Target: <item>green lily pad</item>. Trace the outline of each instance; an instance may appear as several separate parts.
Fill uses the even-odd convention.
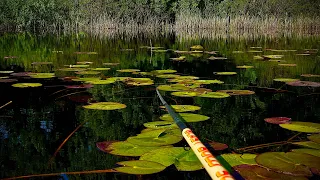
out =
[[[209,98],[225,98],[230,97],[230,95],[226,93],[222,92],[206,92],[208,93],[204,93],[198,96],[198,97]]]
[[[129,73],[141,71],[138,69],[122,69],[120,70],[116,70],[119,72],[124,72]]]
[[[312,141],[320,144],[320,134],[314,134],[310,136],[308,136],[308,139]]]
[[[218,80],[214,79],[216,80],[197,80],[193,81],[196,83],[203,84],[222,84],[225,82]]]
[[[110,79],[102,80],[98,79],[100,80],[88,81],[85,82],[95,85],[100,85],[111,84],[115,82],[114,80],[108,80]]]
[[[203,50],[204,49],[203,46],[199,45],[193,45],[195,46],[191,46],[190,49],[195,50]]]
[[[264,51],[254,50],[249,50],[246,52],[251,53],[262,53]]]
[[[281,127],[287,129],[294,131],[309,133],[319,133],[320,131],[320,124],[318,123],[304,122],[294,121],[288,124],[280,124]]]
[[[220,57],[212,56],[207,59],[209,60],[225,60],[229,58],[224,57]]]
[[[183,112],[196,111],[201,109],[202,108],[198,106],[188,105],[171,105],[171,106],[175,111],[176,112]],[[165,106],[160,106],[160,108],[165,109]]]
[[[90,66],[91,65],[83,64],[78,64],[74,65],[64,65],[65,67],[74,68],[86,68]]]
[[[17,84],[12,84],[13,87],[22,88],[37,87],[39,87],[43,85],[40,83],[15,83]]]
[[[320,150],[320,144],[316,143],[312,141],[306,141],[304,142],[296,142],[291,144],[293,144],[302,146],[314,149],[316,149]]]
[[[230,95],[251,95],[256,93],[254,91],[246,90],[219,90],[216,92],[221,92],[226,93]]]
[[[178,76],[180,77],[176,77],[176,79],[181,79],[188,80],[199,79],[199,77],[193,76]]]
[[[277,78],[272,80],[275,80],[273,81],[284,82],[290,82],[299,81],[299,79],[285,78]]]
[[[157,87],[158,90],[167,91],[176,91],[187,90],[191,89],[189,87],[181,86],[174,86],[176,87],[169,85],[161,85]]]
[[[128,174],[134,174],[138,175],[151,174],[157,173],[162,171],[167,167],[155,162],[140,160],[135,160],[133,161],[126,161],[116,163],[125,167],[118,167],[113,169],[117,171],[118,172],[120,172]]]
[[[10,74],[14,72],[15,71],[0,71],[0,74]]]
[[[217,75],[235,75],[238,73],[234,72],[215,72],[212,74]]]
[[[168,69],[166,70],[156,70],[152,71],[153,73],[162,74],[167,74],[176,73],[177,71],[176,70]]]
[[[312,155],[299,153],[291,152],[283,153],[285,152],[267,152],[261,154],[256,157],[256,162],[260,165],[264,166],[271,169],[275,171],[282,172],[287,174],[291,174],[297,176],[312,176],[312,174],[310,170],[310,168],[314,168],[314,170],[319,170],[320,166],[320,158]]]
[[[108,145],[102,150],[111,154],[123,156],[140,156],[152,150],[163,148],[172,147],[170,146],[149,146],[151,147],[145,146],[141,146],[129,143],[130,142],[124,141],[122,141],[118,142],[107,143]]]
[[[316,149],[300,148],[302,149],[293,149],[291,150],[292,152],[301,153],[309,154],[315,156],[320,157],[320,150]]]
[[[170,58],[171,60],[176,61],[182,61],[186,59],[186,56],[179,56],[181,57],[174,58]]]
[[[192,97],[197,96],[197,93],[195,92],[181,91],[177,92],[170,93],[172,94],[170,95],[181,97]]]
[[[53,73],[29,73],[28,75],[32,78],[41,78],[39,79],[46,78],[51,78],[55,77],[55,74]]]
[[[127,85],[140,86],[145,86],[152,85],[155,83],[152,81],[147,81],[143,82],[126,82]]]
[[[187,122],[196,122],[205,121],[209,119],[210,119],[210,117],[198,114],[186,113],[179,113],[180,116]],[[172,117],[171,118],[170,114],[165,114],[161,116],[160,119],[165,121],[169,121],[173,122],[174,121]]]
[[[174,144],[182,140],[182,138],[183,138],[181,134],[178,137],[177,133],[178,132],[180,133],[180,132],[179,128],[177,132],[173,131],[174,130],[159,129],[155,129],[157,130],[149,131],[145,132],[137,135],[138,136],[129,137],[127,140],[128,142],[142,146],[162,146],[167,145]]]
[[[107,80],[111,80],[120,81],[124,82],[129,80],[132,78],[130,77],[110,77],[112,78],[108,78]]]
[[[152,122],[145,123],[143,124],[146,128],[157,129],[175,129],[179,127],[173,122],[161,121],[154,121]]]
[[[264,58],[271,59],[280,59],[285,56],[283,55],[263,55]]]
[[[276,52],[294,52],[298,50],[292,50],[278,49],[271,49],[271,51]]]
[[[152,49],[152,52],[159,53],[164,53],[169,51],[165,49],[164,49]]]
[[[85,71],[85,69],[81,68],[61,68],[63,69],[58,69],[58,71],[61,71],[72,72]]]
[[[93,68],[89,70],[98,71],[106,71],[112,69],[110,68]]]
[[[79,71],[74,73],[77,73],[75,74],[84,75],[96,75],[101,73],[97,71]]]
[[[197,170],[202,169],[202,165],[201,163],[193,152],[192,150],[185,150],[185,148],[181,147],[172,147],[168,148],[164,148],[155,150],[153,150],[145,154],[140,157],[140,160],[144,160],[157,162],[165,166],[169,166],[173,164],[174,164],[179,171],[193,171]]]
[[[103,65],[110,66],[116,66],[120,64],[121,63],[103,63]]]
[[[249,69],[254,68],[254,66],[250,66],[245,65],[241,66],[236,66],[236,68],[243,69]]]
[[[155,77],[162,78],[167,78],[165,79],[176,78],[180,76],[181,75],[171,74],[160,74],[162,75],[158,75]]]
[[[244,165],[239,165],[234,167],[234,168],[244,179],[257,180],[264,180],[262,179],[269,180],[284,180],[282,179],[291,180],[307,180],[307,178],[306,177],[296,176],[292,176],[287,174],[279,173],[272,171],[261,166],[256,165],[252,165],[242,164]]]
[[[278,64],[279,66],[290,67],[296,67],[298,65],[296,64]]]
[[[305,77],[320,77],[320,75],[316,74],[303,74],[300,76]]]
[[[256,155],[254,154],[250,154],[247,153],[243,154],[224,154],[220,156],[232,166],[235,166],[243,164],[249,164],[254,165],[252,164],[257,164],[255,160]]]
[[[126,105],[124,104],[119,103],[115,102],[99,102],[95,103],[91,103],[93,104],[82,106],[87,109],[104,110],[113,110],[126,108]]]
[[[77,81],[83,82],[87,82],[98,81],[102,79],[95,77],[92,78],[74,78],[70,80],[75,81],[76,81],[79,82]]]

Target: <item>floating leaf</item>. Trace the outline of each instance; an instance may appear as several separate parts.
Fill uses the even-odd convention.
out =
[[[101,73],[97,71],[79,71],[74,73],[77,73],[75,74],[84,75],[96,75]]]
[[[206,92],[208,93],[204,93],[200,95],[199,96],[199,97],[210,98],[223,98],[230,97],[230,95],[226,93],[222,92]]]
[[[299,81],[299,79],[285,78],[277,78],[272,80],[275,80],[273,81],[284,82],[290,82]]]
[[[320,75],[314,74],[303,74],[300,76],[305,77],[320,77]]]
[[[320,87],[320,83],[319,82],[303,81],[295,81],[293,82],[288,82],[285,84],[292,86],[307,87]]]
[[[65,67],[74,68],[86,68],[90,66],[91,65],[83,64],[78,64],[74,65],[64,65]]]
[[[204,53],[208,54],[213,55],[217,54],[218,51],[204,51]]]
[[[282,179],[291,180],[307,180],[307,178],[298,176],[291,176],[287,174],[279,173],[272,171],[261,166],[255,165],[251,165],[243,164],[241,165],[235,166],[234,169],[245,179],[256,180],[260,180],[264,179],[269,180],[284,180]]]
[[[72,81],[76,81],[79,82],[77,81],[83,82],[87,82],[98,81],[101,79],[97,77],[92,77],[94,78],[71,78]]]
[[[294,67],[298,65],[296,64],[277,64],[280,66],[289,67]]]
[[[180,155],[178,159],[174,164],[178,171],[194,171],[198,170],[203,169],[203,165],[201,163],[198,159],[197,157],[192,150],[186,151],[185,149],[186,153]]]
[[[58,71],[63,71],[72,72],[76,72],[85,71],[85,69],[81,68],[61,68],[63,69],[58,69]]]
[[[212,92],[212,90],[211,89],[201,88],[194,88],[189,90],[195,92],[198,94],[202,94],[210,92]]]
[[[308,136],[308,139],[312,141],[320,144],[320,134],[314,134],[310,136]]]
[[[129,82],[125,83],[128,85],[139,86],[144,86],[153,85],[154,84],[153,81],[148,81],[150,82],[145,81],[147,82]]]
[[[15,71],[0,71],[0,74],[10,74],[14,72]]]
[[[281,127],[287,129],[294,131],[310,133],[319,133],[320,131],[320,124],[318,123],[304,122],[294,121],[288,124],[280,124]]]
[[[195,80],[194,82],[198,84],[222,84],[225,82],[218,80],[214,79],[216,80]]]
[[[265,58],[261,56],[254,56],[253,59],[258,60],[263,60]]]
[[[135,174],[139,175],[148,174],[152,174],[157,173],[162,171],[167,167],[155,162],[146,161],[142,160],[136,160],[134,161],[126,161],[116,163],[125,167],[118,167],[113,169],[116,170],[116,171],[129,174]]]
[[[171,60],[178,61],[182,61],[186,59],[186,56],[181,56],[177,58],[170,58]]]
[[[151,71],[154,73],[163,74],[167,74],[176,73],[177,71],[176,70],[168,69],[166,70],[157,70]]]
[[[168,50],[162,49],[155,49],[157,50],[152,50],[152,52],[159,53],[164,53],[168,52]]]
[[[210,117],[198,114],[186,113],[179,113],[180,116],[187,122],[197,122],[204,121],[210,119]],[[169,121],[173,122],[174,121],[172,117],[171,118],[170,114],[165,114],[161,116],[160,119],[165,121]]]
[[[129,80],[132,78],[130,77],[113,77],[106,79],[111,81],[112,80],[116,81],[120,81],[124,82]]]
[[[176,78],[180,76],[181,75],[171,74],[160,74],[162,75],[158,75],[155,77],[162,78],[168,78],[166,79],[172,78]]]
[[[217,151],[224,150],[228,148],[228,145],[226,144],[213,141],[208,141],[208,143],[213,149]]]
[[[246,52],[250,53],[262,53],[264,51],[254,50],[250,50]]]
[[[20,73],[15,73],[9,74],[12,76],[18,77],[22,77],[29,76],[30,72],[18,72]]]
[[[218,57],[212,56],[207,59],[209,60],[225,60],[229,58],[224,57]]]
[[[264,121],[265,121],[272,124],[282,124],[289,123],[290,120],[291,122],[291,118],[285,117],[272,117],[270,118],[265,118]]]
[[[245,52],[242,51],[232,51],[233,54],[241,54]]]
[[[53,73],[29,73],[28,75],[32,78],[41,78],[39,79],[46,78],[51,78],[55,77],[55,74]]]
[[[116,66],[120,64],[121,63],[103,63],[103,65],[110,66]]]
[[[256,155],[254,154],[250,154],[247,153],[243,154],[224,154],[220,156],[232,166],[236,166],[242,164],[257,164],[255,160]],[[217,158],[219,159],[218,156]]]
[[[180,77],[176,77],[176,79],[180,79],[189,80],[199,79],[199,77],[193,76],[178,76]]]
[[[113,110],[126,108],[126,105],[124,104],[119,103],[115,102],[99,102],[95,103],[91,103],[93,104],[82,106],[87,109],[104,110]]]
[[[306,53],[303,53],[299,54],[294,54],[297,56],[310,56],[310,54]]]
[[[249,69],[254,68],[254,66],[250,66],[245,65],[241,66],[236,66],[236,68],[243,69]]]
[[[92,68],[89,70],[98,71],[106,71],[111,69],[109,68]]]
[[[189,54],[189,51],[176,50],[173,52],[180,54]]]
[[[177,92],[170,93],[172,94],[170,95],[181,97],[192,97],[197,96],[197,93],[195,92],[181,91]]]
[[[50,65],[54,63],[50,62],[33,62],[30,64],[35,65]]]
[[[85,82],[95,85],[100,85],[111,84],[115,82],[115,80],[113,79],[109,80],[111,79],[102,80],[99,79],[91,81],[90,80]]]
[[[203,46],[199,45],[193,45],[195,46],[191,46],[190,49],[195,50],[203,50],[204,49]]]
[[[138,136],[129,137],[127,140],[128,142],[142,146],[162,146],[167,145],[174,144],[182,140],[182,135],[177,136],[175,131],[174,133],[173,130],[160,129],[156,129],[156,130],[146,132],[136,135]],[[179,132],[180,132],[179,128],[178,131]]]
[[[271,51],[276,52],[294,52],[298,50],[283,50],[275,49],[271,49]]]
[[[96,52],[74,52],[76,54],[80,54],[78,55],[82,54],[93,55],[99,54]]]
[[[120,156],[140,156],[152,150],[163,148],[172,147],[170,146],[151,146],[149,147],[145,146],[141,146],[129,143],[130,142],[124,141],[108,141],[104,142],[98,142],[97,145],[101,151]]]
[[[212,74],[217,75],[235,75],[238,73],[234,72],[215,72]]]
[[[93,62],[89,61],[79,61],[81,62],[76,62],[76,64],[84,65],[93,64]]]
[[[39,87],[43,85],[40,83],[17,83],[12,85],[13,87],[22,88],[37,87]]]
[[[320,150],[320,144],[312,141],[306,141],[302,142],[296,142],[291,144],[293,144],[302,146],[314,149],[316,149]]]
[[[300,149],[293,149],[291,150],[292,152],[301,153],[309,154],[315,156],[320,157],[320,150],[316,149],[309,149],[305,148],[307,149],[302,148]]]
[[[221,92],[226,93],[230,95],[251,95],[256,93],[254,91],[246,90],[219,90],[216,92]]]
[[[188,105],[171,105],[171,106],[175,111],[176,112],[185,112],[192,111],[196,111],[201,109],[202,108],[198,106]],[[160,108],[165,109],[165,106],[160,106]]]
[[[158,90],[167,91],[176,91],[187,90],[191,89],[189,87],[179,86],[177,86],[173,87],[175,86],[165,85],[161,85],[157,87]]]
[[[144,123],[143,125],[148,128],[155,129],[175,129],[179,127],[173,122],[161,121],[154,121],[152,122]]]
[[[264,58],[271,59],[280,59],[285,56],[283,55],[263,55]]]
[[[258,164],[279,172],[282,172],[287,174],[291,174],[297,176],[312,176],[312,174],[309,168],[314,168],[319,169],[320,165],[320,158],[312,155],[299,153],[291,152],[283,153],[285,152],[267,152],[261,154],[256,157],[256,161]]]
[[[138,69],[122,69],[120,70],[116,70],[119,72],[124,72],[129,73],[141,71]]]

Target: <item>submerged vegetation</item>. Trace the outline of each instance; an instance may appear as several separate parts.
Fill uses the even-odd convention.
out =
[[[78,33],[84,31],[91,32],[95,34],[103,34],[113,32],[123,32],[134,33],[142,31],[151,33],[176,31],[180,34],[208,33],[219,34],[227,32],[230,33],[248,33],[248,32],[273,34],[284,31],[288,33],[297,32],[319,32],[319,17],[320,11],[318,0],[275,0],[271,1],[263,0],[193,0],[153,0],[149,1],[143,0],[136,0],[132,1],[122,0],[107,0],[101,1],[75,0],[2,0],[0,3],[0,30],[5,31],[22,31],[47,32],[74,32]]]

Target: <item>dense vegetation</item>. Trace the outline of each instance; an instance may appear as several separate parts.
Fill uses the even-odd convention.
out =
[[[81,27],[99,24],[103,23],[110,27],[114,24],[123,24],[127,23],[146,24],[152,22],[158,24],[161,22],[165,24],[175,24],[178,17],[186,18],[195,16],[203,18],[224,17],[233,17],[240,16],[264,18],[269,17],[286,18],[309,17],[314,17],[320,15],[320,5],[318,0],[224,0],[130,0],[70,0],[0,0],[0,29],[5,30],[36,30],[67,28],[75,29]]]

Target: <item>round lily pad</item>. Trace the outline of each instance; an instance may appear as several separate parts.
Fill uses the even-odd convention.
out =
[[[50,65],[54,63],[51,62],[32,62],[31,65]]]
[[[236,166],[242,164],[257,164],[255,160],[256,155],[254,154],[250,154],[246,153],[244,154],[225,154],[221,155],[224,160],[228,162],[231,166]]]
[[[79,71],[74,73],[77,73],[75,74],[84,75],[96,75],[101,73],[98,71]]]
[[[279,59],[285,56],[283,55],[263,55],[264,58],[271,59]]]
[[[308,136],[308,139],[312,141],[320,144],[320,134],[314,134],[310,136]]]
[[[203,84],[222,84],[225,82],[218,80],[214,79],[216,80],[197,80],[193,81],[196,83]]]
[[[86,68],[90,66],[91,65],[83,64],[78,64],[74,65],[64,65],[65,67],[74,68]]]
[[[121,63],[103,63],[103,65],[110,66],[116,66],[120,64]]]
[[[264,51],[254,50],[250,50],[246,52],[250,53],[262,53]]]
[[[278,49],[271,49],[271,51],[276,52],[294,52],[298,50],[292,50]]]
[[[251,95],[256,93],[254,91],[246,90],[219,90],[216,92],[221,92],[226,93],[230,95]]]
[[[0,74],[10,74],[14,72],[15,71],[0,71]]]
[[[199,97],[208,98],[225,98],[230,97],[230,95],[226,93],[222,92],[206,92],[208,93],[204,93],[200,95],[199,96]]]
[[[289,123],[290,120],[291,122],[291,118],[285,117],[272,117],[270,118],[265,118],[264,121],[265,121],[272,124],[284,124]]]
[[[9,74],[12,76],[18,77],[22,77],[29,76],[30,72],[18,72],[20,73],[15,73]]]
[[[166,70],[157,70],[151,71],[154,73],[163,74],[167,74],[176,73],[177,71],[176,70],[168,69]]]
[[[179,127],[173,122],[161,121],[154,121],[152,122],[145,123],[143,124],[146,128],[157,129],[175,129]]]
[[[196,122],[205,121],[209,119],[210,119],[210,117],[198,114],[186,113],[179,113],[180,116],[187,122]],[[160,119],[165,121],[169,121],[173,122],[174,121],[172,117],[171,118],[170,114],[165,114],[161,116]]]
[[[172,94],[170,95],[181,97],[192,97],[197,96],[197,93],[195,92],[181,91],[177,92],[170,93]]]
[[[186,59],[186,56],[179,56],[181,57],[174,58],[170,58],[171,60],[176,61],[182,61]]]
[[[152,85],[155,83],[152,81],[147,81],[143,82],[126,82],[127,85],[140,86],[145,86]]]
[[[299,81],[299,79],[285,78],[277,78],[272,80],[275,80],[273,81],[284,82],[290,82]]]
[[[37,87],[39,87],[43,85],[40,83],[17,83],[12,85],[13,87],[22,88]]]
[[[85,71],[87,69],[79,68],[61,68],[63,69],[58,69],[58,71],[62,71],[73,72]]]
[[[141,160],[135,160],[133,161],[127,161],[119,162],[116,164],[123,165],[123,167],[118,167],[113,169],[117,171],[118,172],[120,172],[128,174],[134,174],[138,175],[151,174],[157,173],[162,171],[167,167],[162,165],[156,162],[147,161]]]
[[[250,66],[245,65],[241,66],[236,66],[236,68],[243,69],[249,69],[254,68],[254,66]]]
[[[213,149],[217,151],[224,150],[228,148],[228,145],[226,144],[213,141],[208,141],[208,143]]]
[[[201,109],[202,108],[198,106],[188,105],[171,105],[171,106],[175,111],[176,112],[183,112],[196,111]],[[160,108],[165,109],[165,106],[160,106]]]
[[[320,124],[318,123],[304,122],[294,121],[288,124],[280,124],[281,127],[289,130],[301,132],[310,133],[319,133],[320,131]]]
[[[303,81],[295,81],[293,82],[288,82],[285,84],[292,86],[308,87],[320,87],[320,83],[319,82]]]
[[[196,94],[201,94],[211,92],[213,91],[211,89],[203,88],[194,88],[189,90],[198,93]]]
[[[55,77],[55,74],[53,73],[29,73],[28,75],[32,78],[38,78],[42,79],[43,77],[43,79],[47,78],[51,78]]]
[[[104,110],[113,110],[126,108],[126,105],[124,104],[119,103],[115,102],[99,102],[95,103],[91,103],[93,104],[82,106],[87,109]]]
[[[238,73],[234,72],[215,72],[212,74],[217,75],[235,75]]]
[[[109,68],[93,68],[89,70],[98,71],[106,71],[111,69]]]
[[[291,180],[307,180],[307,178],[306,177],[287,175],[289,174],[278,173],[274,171],[270,171],[270,170],[265,168],[261,166],[255,165],[251,165],[244,164],[236,166],[234,168],[244,179],[257,180],[264,180],[262,179],[271,180],[284,180],[282,179]]]
[[[119,72],[124,72],[129,73],[141,71],[138,69],[122,69],[120,70],[116,70]]]
[[[166,78],[166,79],[179,77],[181,75],[171,74],[160,74],[162,75],[158,75],[155,77],[162,78]]]
[[[296,64],[277,64],[280,66],[289,67],[294,67],[298,65]]]
[[[157,130],[149,131],[145,132],[137,135],[138,136],[129,137],[127,140],[128,142],[142,146],[162,146],[167,145],[174,144],[182,140],[183,139],[182,135],[178,135],[174,133],[170,130],[164,129],[155,129]],[[180,132],[180,130],[177,131]]]
[[[320,75],[314,74],[303,74],[300,76],[305,77],[320,77]]]
[[[92,77],[94,78],[71,78],[72,81],[76,81],[79,82],[77,81],[83,82],[87,82],[98,81],[101,79],[97,77]]]
[[[188,80],[199,79],[199,77],[193,76],[179,76],[175,78],[177,79],[181,79]]]
[[[78,61],[80,62],[76,62],[76,64],[83,65],[93,64],[93,62],[89,61]]]
[[[88,83],[95,85],[102,85],[111,84],[115,82],[115,80],[111,80],[108,79],[104,80],[100,80],[86,81]]]
[[[291,150],[292,152],[301,153],[309,154],[315,156],[320,157],[320,150],[318,149],[300,148],[302,149],[293,149]]]
[[[204,49],[203,46],[199,45],[193,45],[195,46],[191,46],[190,49],[195,50],[203,50]]]
[[[259,155],[255,158],[256,162],[260,165],[264,166],[271,169],[275,171],[282,172],[287,174],[291,174],[297,176],[312,176],[310,169],[311,167],[315,170],[319,170],[320,166],[320,158],[312,155],[300,153],[290,152],[285,153],[283,152],[267,152]]]
[[[191,89],[189,87],[181,86],[174,86],[176,87],[169,85],[161,85],[157,87],[158,90],[167,91],[176,91],[187,90]]]
[[[225,60],[229,58],[224,57],[220,57],[212,56],[207,59],[209,60]]]
[[[293,144],[306,147],[314,149],[320,150],[320,144],[312,141],[305,141],[303,142],[296,142],[291,144]]]

